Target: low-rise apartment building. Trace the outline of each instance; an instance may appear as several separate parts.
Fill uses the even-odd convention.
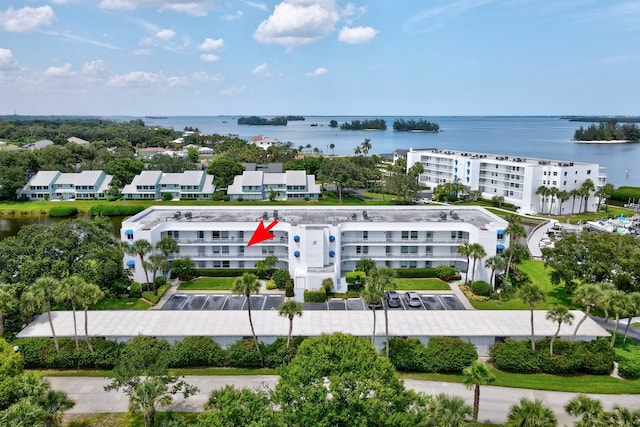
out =
[[[207,175],[205,171],[186,171],[182,173],[165,173],[161,171],[144,171],[140,174],[135,176],[131,184],[126,185],[122,191],[122,195],[123,199],[131,200],[140,199],[158,200],[162,198],[165,193],[171,194],[172,199],[189,199],[198,200],[209,199],[215,191],[215,187],[213,183],[214,177],[211,175]]]
[[[70,200],[103,199],[107,197],[109,189],[113,176],[109,175],[102,171],[84,171],[77,173],[62,173],[58,171],[38,171],[27,183],[24,187],[17,192],[18,196],[26,197],[30,200]]]
[[[293,278],[297,298],[302,298],[304,289],[319,289],[324,278],[333,279],[337,293],[348,290],[343,274],[354,270],[359,259],[370,258],[378,265],[393,268],[413,268],[436,267],[443,264],[458,267],[464,274],[468,260],[458,253],[458,247],[465,243],[481,243],[489,257],[501,252],[508,244],[504,231],[508,224],[505,220],[480,207],[457,207],[453,209],[434,206],[406,207],[389,206],[369,207],[302,207],[257,206],[237,207],[175,207],[153,206],[123,222],[121,232],[121,241],[131,243],[144,238],[154,246],[163,237],[170,236],[178,242],[179,250],[171,255],[171,259],[190,257],[198,268],[254,268],[256,262],[270,255],[278,257],[278,268],[287,268]],[[261,220],[266,226],[275,220],[279,221],[271,230],[275,237],[255,245],[246,246]],[[145,280],[139,257],[126,254],[123,264],[132,270],[134,279],[141,282]],[[484,261],[480,260],[476,263],[476,279],[489,281],[489,272],[484,266]]]
[[[279,173],[266,172],[262,170],[245,170],[242,175],[238,175],[234,178],[234,182],[227,188],[227,194],[231,200],[267,200],[271,199],[276,200],[318,200],[321,192],[320,185],[315,183],[315,175],[307,175],[305,171],[301,170],[292,170]]]
[[[418,150],[410,149],[407,155],[407,169],[419,162],[425,170],[419,177],[419,182],[423,185],[434,187],[439,184],[457,182],[473,190],[481,190],[483,198],[491,199],[495,196],[504,197],[504,201],[519,207],[521,213],[534,214],[545,212],[556,215],[569,214],[572,201],[561,203],[553,196],[536,194],[541,186],[568,192],[580,188],[587,179],[591,180],[596,188],[606,184],[606,174],[599,164],[519,157],[491,154],[434,149]],[[598,206],[597,199],[591,195],[584,200],[587,212],[595,212]]]

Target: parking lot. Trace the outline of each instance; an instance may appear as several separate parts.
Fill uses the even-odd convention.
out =
[[[169,298],[161,310],[247,310],[248,306],[245,297],[237,295],[193,294],[186,294],[176,293]],[[393,310],[464,310],[464,307],[457,297],[451,294],[420,294],[421,305],[416,307],[409,306],[405,295],[401,294],[400,307],[388,309]],[[359,298],[351,298],[349,299],[331,299],[324,303],[303,303],[303,310],[329,310],[352,311],[365,310],[365,302]],[[251,310],[277,310],[279,306],[284,300],[284,295],[251,295]]]

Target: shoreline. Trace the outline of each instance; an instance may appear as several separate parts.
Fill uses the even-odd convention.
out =
[[[636,143],[640,141],[628,140],[595,140],[589,141],[573,140],[573,142],[580,144],[617,144]]]

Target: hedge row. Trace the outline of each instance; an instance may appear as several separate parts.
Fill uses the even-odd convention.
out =
[[[256,269],[246,269],[214,268],[202,268],[200,269],[195,269],[195,276],[212,277],[239,277],[246,273],[256,274]]]
[[[615,351],[610,347],[608,338],[601,338],[589,342],[579,341],[573,342],[558,340],[554,341],[554,356],[549,355],[550,339],[546,338],[536,342],[536,353],[532,352],[530,341],[516,341],[508,338],[505,342],[498,342],[490,347],[490,361],[498,369],[511,372],[524,373],[573,374],[583,373],[597,375],[609,375],[613,369]]]
[[[78,214],[78,208],[71,206],[56,206],[49,209],[48,214],[50,217],[67,217],[74,216]]]
[[[438,278],[437,272],[435,268],[396,268],[398,269],[393,269],[397,278]]]
[[[168,283],[166,284],[161,286],[157,288],[157,294],[156,294],[152,291],[146,291],[142,292],[142,297],[144,298],[153,304],[157,304],[158,302],[166,292],[172,284]]]
[[[611,195],[611,199],[616,200],[623,201],[621,202],[627,203],[631,199],[636,199],[636,200],[640,199],[640,187],[621,186],[613,191]]]
[[[131,205],[115,205],[99,204],[91,207],[90,212],[91,216],[131,216],[143,211],[145,208],[141,206]]]
[[[60,352],[56,353],[53,340],[49,338],[22,338],[15,341],[13,345],[18,345],[27,369],[113,369],[127,344],[110,341],[103,338],[93,338],[92,342],[95,352],[89,352],[86,343],[81,339],[80,348],[76,350],[74,340],[66,338],[59,339]],[[252,339],[240,340],[231,345],[225,351],[211,337],[187,337],[171,345],[160,339],[159,344],[168,348],[169,366],[173,368],[200,367],[221,367],[254,368],[262,366],[261,358]],[[298,345],[303,341],[302,337],[292,338],[290,347],[286,349],[286,338],[280,337],[272,345],[259,344],[265,367],[274,368],[288,364],[295,355]]]
[[[431,337],[426,347],[417,338],[390,338],[389,353],[390,360],[397,370],[405,371],[437,373],[459,373],[478,358],[475,346],[458,338],[446,337]]]
[[[323,288],[321,289],[316,291],[304,290],[304,302],[326,302],[327,298],[326,290]]]

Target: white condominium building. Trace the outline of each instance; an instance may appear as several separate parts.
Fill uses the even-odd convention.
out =
[[[534,214],[538,213],[567,214],[571,213],[571,204],[578,210],[578,203],[584,202],[583,211],[594,212],[597,208],[597,198],[592,195],[583,200],[578,195],[562,203],[555,197],[547,195],[545,199],[537,191],[542,186],[568,192],[580,187],[589,178],[597,188],[605,184],[606,175],[599,164],[528,158],[502,155],[432,149],[418,150],[411,149],[407,154],[407,169],[419,162],[425,170],[419,177],[419,182],[424,185],[434,187],[439,184],[456,181],[472,190],[480,190],[483,198],[491,199],[495,196],[504,196],[504,201],[519,207],[521,213]]]
[[[18,196],[22,196],[26,197],[30,200],[72,200],[103,199],[107,197],[109,189],[113,176],[105,174],[103,171],[83,171],[79,173],[62,173],[58,171],[40,171],[31,178],[23,188],[17,191]]]
[[[162,199],[164,193],[170,193],[173,199],[192,199],[197,200],[210,199],[215,191],[215,187],[213,183],[214,178],[213,175],[207,175],[205,171],[194,171],[179,173],[164,173],[161,171],[144,171],[140,174],[135,176],[131,183],[125,186],[122,192],[123,199],[144,199],[157,200]]]
[[[171,259],[186,257],[193,259],[197,268],[240,268],[253,269],[256,262],[270,255],[278,257],[278,268],[287,268],[294,279],[296,298],[302,298],[304,289],[319,289],[324,278],[333,278],[337,293],[347,291],[344,273],[354,270],[359,259],[372,258],[378,265],[393,268],[413,268],[436,267],[441,264],[455,266],[465,273],[467,260],[458,253],[458,247],[465,243],[481,243],[489,257],[501,252],[508,243],[504,233],[508,223],[503,219],[480,207],[457,207],[453,210],[436,206],[404,207],[390,206],[368,207],[296,207],[292,206],[202,207],[189,206],[175,207],[153,206],[123,222],[121,230],[121,239],[132,244],[135,240],[145,239],[154,246],[162,237],[169,236],[178,241],[179,251],[171,255]],[[246,246],[261,220],[266,227],[275,220],[279,222],[270,230],[276,237],[251,246]],[[144,273],[137,256],[126,255],[123,264],[133,272],[134,281],[145,282]],[[476,280],[489,280],[489,272],[485,269],[483,259],[476,263]]]
[[[273,193],[274,200],[318,200],[321,191],[320,186],[315,181],[315,175],[307,175],[304,170],[291,170],[279,173],[271,172],[265,172],[262,170],[245,170],[242,175],[235,176],[233,184],[228,186],[227,193],[231,201],[238,200],[268,200]]]

